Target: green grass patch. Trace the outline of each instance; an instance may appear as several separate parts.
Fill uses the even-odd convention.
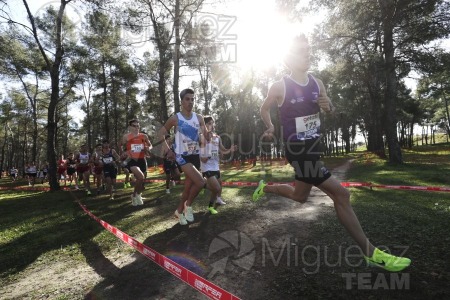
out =
[[[329,268],[323,268],[327,271],[310,276],[302,282],[304,289],[299,289],[298,281],[305,275],[300,271],[291,271],[283,277],[273,278],[273,284],[279,290],[286,290],[285,294],[301,297],[308,295],[312,298],[327,298],[388,299],[432,299],[445,298],[450,288],[450,278],[448,256],[450,249],[450,238],[448,231],[450,224],[450,192],[428,192],[424,191],[356,188],[350,188],[352,206],[369,240],[375,245],[397,255],[403,255],[412,259],[412,265],[402,273],[409,277],[410,288],[398,290],[370,289],[366,290],[353,286],[351,290],[337,291],[342,289],[342,279],[328,273]],[[370,153],[359,153],[347,175],[347,181],[368,182],[380,184],[436,186],[450,186],[450,144],[431,146],[422,146],[403,151],[405,164],[394,166]],[[346,249],[354,243],[333,213],[325,216],[314,225],[309,233],[310,239],[304,243],[332,248],[337,245]],[[383,278],[389,278],[388,273],[375,268],[354,268],[343,265],[331,269],[334,275],[344,274],[365,275],[368,280],[365,287],[374,285],[377,275],[384,273]],[[331,250],[329,261],[338,261],[337,253]],[[354,285],[358,280],[352,280]]]
[[[76,201],[81,201],[98,217],[156,249],[167,249],[168,241],[177,241],[187,234],[172,217],[183,187],[178,185],[171,189],[171,194],[166,195],[164,183],[151,183],[147,184],[143,195],[147,198],[143,207],[132,207],[130,199],[131,189],[122,189],[120,183],[114,201],[110,201],[106,194],[88,197],[81,191],[42,192],[7,190],[0,190],[0,282],[2,286],[19,278],[24,278],[35,269],[61,262],[73,266],[84,266],[100,255],[105,256],[126,255],[135,252],[132,248],[121,242],[83,212]],[[450,238],[448,234],[450,223],[450,193],[358,188],[351,188],[351,202],[369,239],[376,245],[386,245],[393,253],[399,253],[406,247],[406,255],[413,259],[413,264],[408,270],[411,274],[411,283],[422,297],[435,296],[448,289],[450,280],[447,257],[450,250]],[[450,148],[448,143],[438,146],[425,146],[403,151],[405,164],[394,166],[374,155],[360,152],[343,157],[324,158],[325,164],[330,170],[350,159],[355,159],[346,180],[398,185],[450,186]],[[199,248],[216,234],[252,217],[255,206],[250,200],[253,188],[223,187],[223,197],[228,203],[225,207],[221,207],[220,218],[211,219],[205,224],[195,224],[189,229],[193,234],[200,232]],[[261,179],[280,182],[293,181],[294,175],[292,168],[280,162],[259,162],[255,165],[225,166],[222,171],[223,180],[255,182]],[[274,285],[284,287],[294,295],[301,296],[303,291],[316,291],[319,284],[321,296],[349,298],[355,296],[349,292],[337,292],[331,287],[343,287],[342,277],[324,272],[314,281],[303,280],[299,291],[298,278],[306,278],[291,275],[297,271],[289,270],[289,276],[273,279]],[[309,227],[308,235],[314,245],[339,245],[343,243],[353,243],[334,215],[326,215]],[[201,192],[194,204],[194,211],[199,215],[206,210],[209,192]],[[24,180],[13,184],[8,179],[0,179],[0,186],[25,185]],[[149,178],[165,178],[157,169],[149,173]],[[58,299],[71,299],[71,294],[60,294]],[[374,298],[383,298],[385,294],[375,294]],[[335,272],[350,271],[342,268]],[[363,299],[368,295],[358,295]],[[321,285],[325,280],[328,285]]]
[[[349,181],[361,181],[370,182],[378,184],[405,185],[442,186],[450,186],[450,146],[447,144],[442,147],[434,146],[422,146],[414,148],[411,150],[403,150],[404,165],[391,165],[386,160],[378,158],[376,155],[367,153],[360,155],[354,162],[351,171],[347,176]]]

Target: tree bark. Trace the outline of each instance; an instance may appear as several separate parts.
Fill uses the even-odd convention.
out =
[[[27,1],[23,0],[24,5],[27,11],[27,14],[30,21],[34,38],[38,46],[40,52],[45,62],[50,74],[51,84],[51,93],[47,116],[47,159],[49,163],[49,182],[51,191],[59,190],[60,188],[59,181],[57,177],[57,164],[55,147],[57,124],[56,119],[57,105],[60,100],[60,67],[64,53],[62,45],[62,21],[66,5],[71,1],[69,0],[60,0],[60,6],[56,20],[55,29],[56,33],[54,57],[53,61],[47,57],[47,55],[41,43],[37,33],[37,29],[35,24],[33,15],[30,10]]]
[[[174,64],[173,77],[173,92],[175,112],[179,112],[180,110],[179,84],[180,59],[181,57],[180,49],[181,45],[180,26],[180,0],[175,0],[175,14],[174,18],[175,38],[175,42],[173,60]]]
[[[104,115],[104,128],[103,128],[105,136],[105,137],[108,141],[110,136],[109,119],[109,111],[108,102],[107,79],[106,72],[105,61],[103,58],[102,67],[102,76],[103,84],[102,82],[103,91],[103,95]],[[89,145],[89,148],[91,148],[91,145]]]
[[[164,38],[165,31],[164,25],[159,24],[155,15],[153,5],[150,1],[148,4],[150,11],[150,17],[155,36],[155,40],[159,56],[159,66],[158,73],[159,77],[157,81],[158,83],[158,90],[161,103],[161,114],[162,120],[158,120],[162,123],[165,123],[168,118],[166,91],[166,72],[169,68],[170,61],[168,64],[167,51],[169,46],[166,42]]]
[[[382,14],[383,32],[384,52],[386,79],[385,101],[386,109],[386,135],[389,152],[389,163],[402,164],[403,161],[401,149],[398,141],[397,130],[396,105],[397,99],[397,78],[395,68],[395,53],[393,31],[395,15],[397,11],[394,2],[387,0],[379,0],[381,8]]]

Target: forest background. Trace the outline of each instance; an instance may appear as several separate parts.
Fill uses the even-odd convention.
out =
[[[0,0],[0,72],[3,88],[0,92],[0,169],[6,170],[14,165],[23,171],[25,164],[34,160],[39,165],[49,162],[51,190],[60,189],[56,174],[57,156],[76,150],[84,142],[91,149],[104,138],[116,145],[127,129],[127,120],[138,118],[151,138],[168,117],[180,108],[179,91],[188,86],[194,88],[197,94],[196,112],[214,116],[225,145],[240,144],[237,159],[266,155],[282,157],[282,143],[279,139],[262,143],[259,138],[265,129],[259,115],[259,108],[270,84],[287,73],[280,61],[291,37],[302,32],[307,33],[313,48],[313,73],[324,81],[329,95],[337,109],[336,114],[323,117],[325,155],[337,155],[350,152],[356,147],[358,132],[366,149],[388,159],[392,164],[403,164],[402,148],[411,148],[415,143],[434,144],[436,132],[444,135],[447,141],[450,134],[449,94],[450,90],[449,74],[450,54],[441,43],[450,36],[450,2],[445,0],[421,1],[357,0],[307,1],[283,0],[269,1],[270,5],[248,0],[234,5],[235,14],[225,9],[230,1],[182,0],[138,0],[132,1],[82,0],[34,1]],[[407,83],[412,76],[416,79],[414,91]],[[279,118],[275,110],[272,118]]]

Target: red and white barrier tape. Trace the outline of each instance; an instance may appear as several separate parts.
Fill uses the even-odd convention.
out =
[[[121,240],[126,243],[170,273],[205,295],[210,299],[221,300],[238,300],[241,299],[207,280],[189,270],[149,247],[141,243],[131,236],[104,221],[96,216],[83,205],[79,202],[80,207],[92,218]]]
[[[450,192],[450,187],[444,187],[424,186],[407,186],[387,185],[377,185],[373,184],[369,186],[371,187],[380,188],[392,189],[411,190],[430,191]]]
[[[340,184],[346,187],[360,187],[381,188],[390,189],[409,190],[430,191],[446,192],[450,192],[450,187],[446,187],[426,186],[416,186],[394,185],[385,185],[368,183],[362,182],[364,183],[354,182],[343,182]]]

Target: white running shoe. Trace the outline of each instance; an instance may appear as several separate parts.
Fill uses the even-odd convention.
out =
[[[184,213],[185,217],[188,222],[193,222],[194,220],[193,210],[192,207],[188,206],[185,205],[185,208]]]
[[[172,181],[171,182],[172,187],[176,186],[176,183],[174,180]]]
[[[174,214],[176,218],[178,218],[180,226],[181,225],[187,225],[188,223],[186,219],[186,218],[182,212],[181,214],[176,210]]]
[[[142,205],[144,204],[143,201],[144,198],[142,198],[141,194],[137,194],[136,199],[137,206],[138,205]]]
[[[170,189],[166,189],[166,194],[170,194]]]
[[[133,206],[137,206],[138,205],[137,200],[137,196],[135,196],[131,195],[132,203]]]
[[[217,197],[216,202],[217,204],[222,205],[226,205],[226,201],[225,203],[221,197]]]

